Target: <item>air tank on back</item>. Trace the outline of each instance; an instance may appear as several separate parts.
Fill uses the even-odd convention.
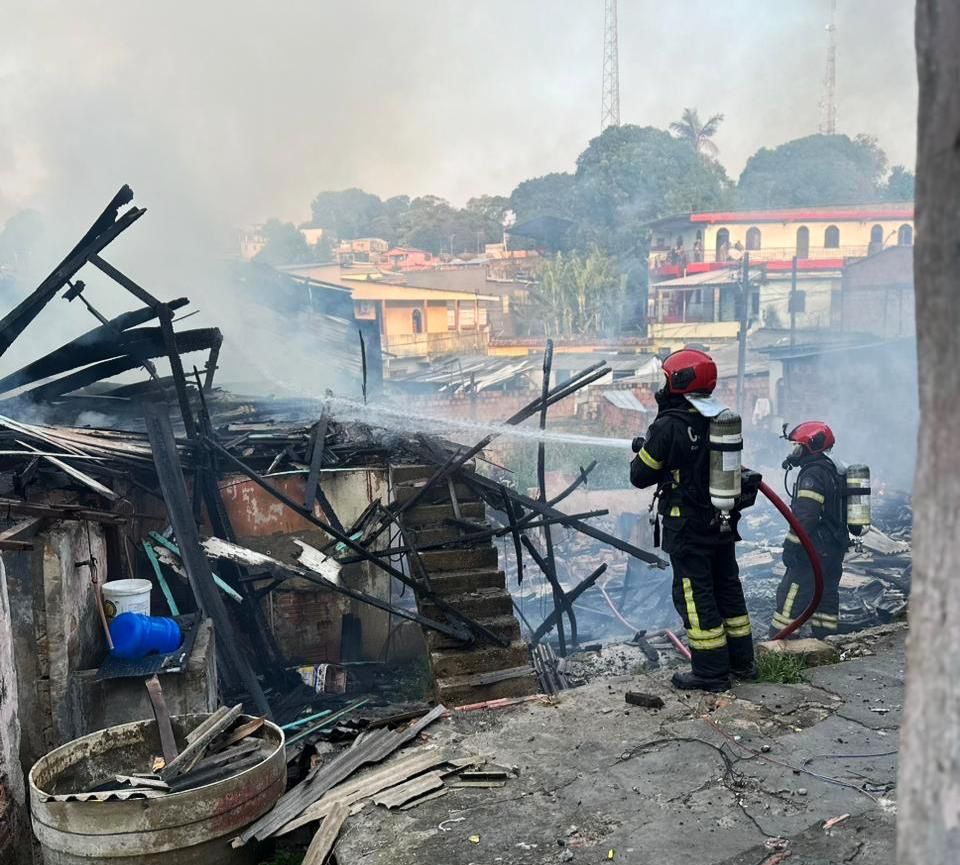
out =
[[[741,455],[743,446],[741,417],[728,409],[722,412],[711,420],[709,430],[709,491],[712,505],[721,512],[724,527],[729,527],[729,515],[741,493]]]
[[[871,525],[871,505],[870,500],[871,488],[870,470],[868,466],[861,464],[847,466],[846,475],[846,519],[848,528],[856,534],[864,531]]]

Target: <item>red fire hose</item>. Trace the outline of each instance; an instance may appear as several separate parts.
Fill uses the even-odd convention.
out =
[[[824,589],[822,569],[818,554],[808,535],[796,519],[791,511],[779,497],[766,483],[761,481],[760,489],[771,503],[776,507],[787,521],[803,547],[810,561],[814,576],[815,584],[814,595],[809,605],[802,614],[779,632],[773,639],[777,640],[784,639],[799,629],[816,611],[821,601]]]

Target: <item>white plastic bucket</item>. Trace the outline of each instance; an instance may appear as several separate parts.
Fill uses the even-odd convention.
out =
[[[102,587],[103,598],[106,615],[108,619],[125,612],[141,613],[145,615],[150,615],[150,597],[152,585],[150,581],[139,579],[124,579],[105,582]]]

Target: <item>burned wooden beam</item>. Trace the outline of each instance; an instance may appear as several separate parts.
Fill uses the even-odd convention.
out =
[[[122,215],[118,215],[120,208],[133,201],[133,193],[129,186],[124,185],[113,198],[88,231],[60,263],[40,284],[31,294],[0,320],[0,356],[4,353],[47,304],[75,273],[145,213],[145,209],[132,208]]]
[[[209,565],[201,548],[166,404],[144,403],[144,416],[160,484],[190,584],[202,613],[213,620],[216,631],[216,644],[224,662],[224,677],[231,684],[245,688],[260,714],[269,715],[270,709],[256,676],[237,644],[221,597],[215,585]]]
[[[12,373],[0,379],[0,393],[4,392],[98,361],[129,353],[126,347],[140,338],[144,331],[129,331],[156,317],[156,312],[148,307],[122,314],[70,341]],[[171,308],[178,308],[189,303],[185,297],[171,302]]]
[[[328,424],[328,419],[325,412],[311,431],[309,452],[310,458],[309,470],[305,488],[304,507],[308,510],[312,510],[314,500],[318,501],[323,512],[329,522],[341,532],[344,528],[327,497],[320,486],[319,481],[325,447],[325,441]]]
[[[557,577],[553,545],[552,528],[548,526],[542,529],[545,548],[545,554],[543,558],[544,571],[553,593],[555,609],[559,611],[556,621],[561,658],[567,655],[562,612],[565,607],[570,622],[571,630],[571,640],[575,645],[577,629],[575,615],[571,605],[564,603],[563,590]],[[542,382],[541,405],[539,417],[539,429],[545,432],[548,407],[547,397],[549,393],[553,354],[553,340],[547,339],[542,366]],[[547,503],[545,472],[545,443],[542,438],[538,443],[537,471],[539,494],[539,501]]]
[[[0,513],[14,514],[62,520],[83,520],[101,523],[107,525],[117,525],[127,522],[128,518],[121,514],[92,509],[77,505],[64,504],[54,505],[48,505],[22,501],[15,499],[0,498]]]
[[[580,372],[567,381],[530,402],[505,421],[503,425],[516,425],[538,413],[543,407],[552,405],[609,373],[603,360]],[[454,452],[444,465],[420,488],[415,495],[399,506],[394,512],[401,513],[415,507],[432,488],[437,483],[444,480],[458,471],[497,437],[498,433],[491,433],[464,453]],[[387,527],[385,522],[372,537],[376,538]]]
[[[581,595],[595,584],[597,580],[607,569],[607,564],[603,563],[569,592],[564,593],[566,603],[572,606]],[[554,609],[533,633],[531,643],[536,644],[546,636],[555,625],[558,610]]]
[[[334,574],[330,572],[324,573],[313,568],[299,567],[284,563],[272,557],[217,538],[210,538],[202,544],[207,555],[222,560],[228,560],[264,570],[282,580],[298,577],[381,610],[416,623],[458,640],[463,640],[467,637],[462,630],[396,606],[359,590],[349,588],[333,578]],[[339,572],[339,564],[331,558],[327,562]]]
[[[20,394],[16,399],[28,399],[35,402],[46,402],[78,389],[141,366],[143,357],[154,358],[164,355],[166,351],[159,329],[145,328],[137,332],[136,343],[130,346],[132,353],[90,365],[75,372]],[[213,342],[223,337],[217,328],[203,328],[186,331],[178,335],[178,350],[183,353],[208,349]]]
[[[539,502],[513,490],[507,490],[509,496],[526,508],[544,516],[555,518],[561,523],[601,542],[627,553],[644,562],[665,569],[669,563],[657,556],[579,520],[571,518],[547,504]],[[476,474],[471,474],[470,482],[485,489],[492,495],[497,494],[499,485],[495,482]]]
[[[452,616],[465,624],[473,632],[481,635],[494,644],[506,647],[509,643],[488,628],[466,616],[462,612],[439,596],[427,591],[420,585],[388,562],[384,561],[347,535],[335,529],[277,489],[212,438],[206,437],[205,442],[239,471],[292,510],[359,555],[366,561],[370,562],[383,571],[418,592],[422,598],[428,599],[448,617]],[[457,639],[464,639],[464,635],[459,635]]]

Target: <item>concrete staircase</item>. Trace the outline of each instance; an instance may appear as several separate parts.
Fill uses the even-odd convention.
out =
[[[434,631],[426,630],[437,699],[448,707],[507,697],[525,696],[539,691],[538,681],[531,665],[527,645],[522,639],[503,571],[499,569],[498,552],[492,541],[477,546],[460,549],[452,548],[421,553],[421,558],[435,594],[510,643],[506,648],[490,644],[481,638],[475,644],[467,646]],[[402,518],[405,529],[410,531],[415,544],[428,544],[460,538],[461,529],[443,524],[444,519],[456,516],[447,484],[438,485]],[[412,498],[437,469],[432,466],[395,466],[391,471],[395,499],[402,502]],[[485,506],[466,486],[456,485],[455,490],[461,519],[485,525]],[[434,603],[417,601],[421,614],[443,621],[445,617]]]

